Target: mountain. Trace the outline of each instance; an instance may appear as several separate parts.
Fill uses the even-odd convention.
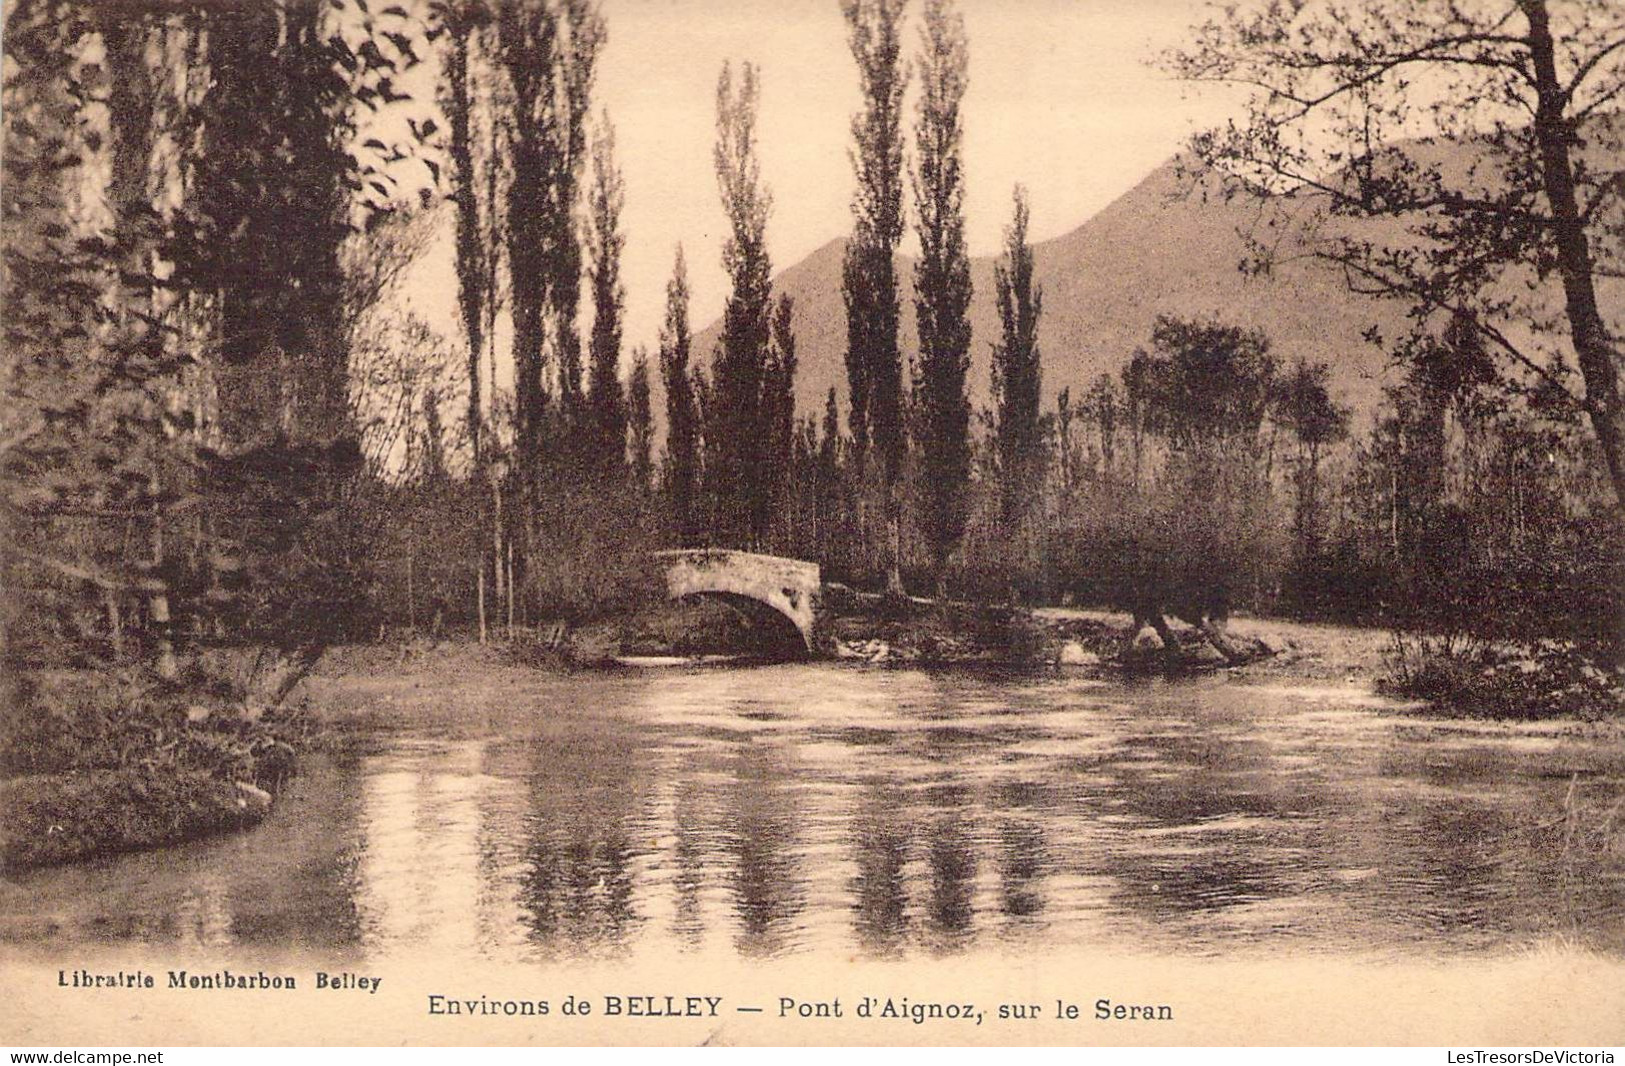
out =
[[[1362,336],[1372,326],[1393,337],[1406,326],[1403,306],[1350,294],[1340,273],[1319,262],[1286,263],[1266,278],[1248,277],[1238,269],[1246,250],[1240,235],[1257,211],[1196,189],[1173,158],[1072,232],[1034,246],[1036,276],[1045,291],[1040,331],[1046,407],[1064,386],[1077,398],[1101,372],[1116,372],[1149,338],[1156,315],[1211,316],[1230,324],[1263,329],[1283,365],[1298,357],[1331,364],[1334,396],[1359,411],[1370,411],[1380,398],[1386,356]],[[800,365],[796,390],[801,414],[821,413],[828,388],[836,386],[846,416],[845,311],[840,289],[844,239],[835,239],[777,275],[774,292],[793,296]],[[995,304],[994,257],[973,258],[971,399],[976,410],[988,403],[990,352],[1001,331]],[[912,302],[913,261],[899,256],[904,366],[918,349]],[[713,322],[695,338],[696,360],[709,359],[721,326]]]

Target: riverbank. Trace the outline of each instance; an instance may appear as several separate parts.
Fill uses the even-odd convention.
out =
[[[1046,607],[1031,610],[1001,605],[933,601],[919,598],[896,600],[835,587],[824,637],[835,658],[926,666],[993,665],[1030,668],[1052,666],[1071,670],[1163,674],[1198,673],[1219,670],[1291,672],[1312,671],[1323,678],[1355,672],[1375,678],[1383,663],[1384,632],[1268,620],[1240,619],[1221,630],[1222,651],[1206,633],[1173,618],[1166,621],[1177,646],[1170,650],[1153,627],[1136,628],[1132,615],[1101,609]]]
[[[1230,620],[1226,630],[1240,643],[1271,652],[1254,657],[1249,663],[1227,669],[1236,678],[1293,678],[1310,681],[1333,681],[1373,688],[1386,669],[1386,653],[1392,638],[1388,630],[1237,615]],[[1149,630],[1134,634],[1132,615],[1099,609],[1048,607],[1034,610],[1035,621],[1060,637],[1073,632],[1096,633],[1106,652],[1118,651],[1136,639],[1155,637]],[[1169,621],[1172,628],[1186,646],[1198,645],[1207,650],[1199,633],[1184,624]],[[1209,664],[1220,667],[1222,658],[1203,649],[1194,653]]]
[[[270,707],[252,701],[224,677],[204,675],[196,663],[182,681],[164,682],[130,671],[53,671],[30,676],[12,697],[13,706],[0,727],[0,870],[8,872],[167,845],[252,826],[265,817],[315,729],[301,706],[283,703]]]
[[[1032,610],[1011,605],[864,593],[834,583],[826,586],[812,638],[813,657],[927,667],[990,666],[1029,668],[1057,665],[1165,673],[1234,668],[1290,652],[1292,643],[1274,627],[1244,627],[1219,633],[1220,649],[1211,636],[1171,619],[1167,630],[1179,646],[1167,650],[1161,636],[1149,626],[1137,632],[1129,616],[1109,612],[1052,608]],[[547,648],[563,661],[584,665],[721,653],[768,658],[794,657],[804,650],[799,638],[767,607],[754,622],[740,608],[702,601],[654,604],[633,617],[583,626]]]
[[[992,608],[983,635],[945,625],[939,618],[885,618],[843,616],[832,629],[832,650],[825,662],[839,669],[1013,670],[1025,674],[1104,679],[1131,677],[1208,677],[1217,684],[1300,688],[1322,694],[1339,693],[1356,700],[1439,719],[1437,728],[1502,734],[1595,736],[1625,732],[1625,721],[1561,716],[1541,721],[1476,718],[1430,707],[1429,702],[1383,691],[1391,670],[1394,636],[1389,630],[1246,616],[1233,617],[1226,629],[1239,646],[1272,650],[1230,666],[1188,626],[1169,621],[1185,650],[1185,662],[1172,669],[1147,630],[1135,634],[1131,615],[1100,609],[1049,607],[1036,609],[1022,623],[1020,643],[1002,635],[1005,620]],[[339,701],[338,718],[347,720],[352,703],[373,699],[410,706],[422,701],[444,702],[454,693],[470,692],[478,706],[499,699],[503,690],[524,685],[536,673],[611,676],[623,671],[646,672],[664,668],[729,669],[761,662],[747,646],[716,649],[690,632],[681,644],[648,646],[636,655],[623,655],[612,628],[599,627],[568,637],[557,648],[539,648],[534,640],[477,642],[464,635],[442,640],[414,637],[378,645],[353,645],[330,650],[309,679],[309,702],[327,714]],[[1025,658],[1017,661],[1007,654],[1013,645]]]

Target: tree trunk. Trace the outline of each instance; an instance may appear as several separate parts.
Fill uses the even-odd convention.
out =
[[[479,641],[483,646],[487,641],[487,625],[485,583],[485,561],[482,549],[477,552],[477,608],[479,627]]]
[[[1236,648],[1230,641],[1222,625],[1210,618],[1204,618],[1199,626],[1200,630],[1217,651],[1218,650],[1230,665],[1239,665],[1247,661],[1247,656]]]
[[[1620,379],[1625,363],[1612,341],[1598,309],[1594,279],[1594,265],[1577,203],[1570,148],[1574,134],[1573,120],[1564,113],[1569,100],[1557,73],[1553,42],[1545,0],[1518,0],[1528,22],[1537,94],[1537,107],[1534,128],[1540,154],[1542,179],[1552,215],[1553,233],[1573,343],[1586,392],[1584,405],[1603,451],[1617,502],[1625,509],[1625,407],[1621,401]]]
[[[103,588],[103,594],[112,653],[115,661],[122,661],[124,657],[123,627],[117,592],[111,588]]]
[[[888,541],[889,545],[886,590],[888,595],[900,597],[907,596],[900,572],[901,544],[901,521],[895,514],[888,518]]]
[[[492,478],[493,496],[493,516],[491,529],[493,553],[492,559],[494,574],[494,594],[499,601],[508,587],[505,579],[502,502],[500,479]]]
[[[1172,661],[1177,661],[1182,651],[1181,643],[1168,624],[1160,610],[1156,610],[1147,615],[1135,615],[1135,637],[1149,623],[1161,639],[1165,657]]]
[[[150,622],[154,633],[154,671],[164,680],[175,680],[178,670],[172,642],[170,609],[167,587],[160,576],[159,582],[149,599]],[[154,575],[162,575],[164,558],[163,513],[158,503],[160,486],[158,474],[155,468],[150,475],[149,487],[153,501],[152,563]]]

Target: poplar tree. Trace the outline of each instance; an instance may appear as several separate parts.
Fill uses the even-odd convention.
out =
[[[769,384],[771,266],[765,243],[765,228],[772,196],[762,183],[756,149],[756,120],[760,89],[759,74],[752,64],[743,64],[736,84],[731,67],[724,63],[717,87],[717,139],[713,158],[729,230],[723,249],[723,264],[732,284],[724,312],[722,334],[713,358],[711,381],[714,396],[704,427],[708,453],[714,457],[714,470],[708,463],[707,478],[713,489],[718,524],[713,531],[726,543],[760,546],[767,533],[768,508],[763,501],[770,493],[765,460],[770,433],[763,388]]]
[[[603,21],[588,0],[573,0],[558,6],[538,0],[511,0],[498,7],[499,55],[509,84],[507,215],[505,228],[512,302],[518,462],[523,472],[521,483],[534,493],[544,455],[551,376],[566,413],[573,414],[580,400],[579,340],[574,329],[581,261],[575,214],[578,180],[585,149],[585,119],[597,54],[604,37]],[[548,350],[555,358],[549,375]]]
[[[558,363],[558,381],[567,433],[581,419],[583,403],[581,344],[577,324],[583,259],[577,214],[580,178],[588,156],[587,119],[598,54],[606,38],[605,23],[594,0],[561,0],[566,33],[562,43],[561,62],[555,77],[552,121],[548,125],[549,196],[545,211],[549,248],[544,262],[551,276],[548,289],[551,306],[552,340]]]
[[[593,145],[592,182],[589,194],[588,227],[591,290],[593,295],[594,315],[589,351],[591,366],[589,407],[591,414],[592,462],[607,473],[624,468],[627,428],[627,410],[619,373],[625,293],[620,277],[620,259],[625,240],[620,230],[620,215],[624,202],[624,182],[614,160],[614,131],[605,113]]]
[[[840,427],[840,415],[836,390],[832,385],[827,394],[816,460],[816,488],[817,542],[820,561],[827,567],[837,559],[837,548],[844,533],[848,515],[845,495],[846,483],[842,475],[843,444]]]
[[[854,459],[861,482],[873,446],[887,531],[884,550],[888,589],[900,593],[900,476],[905,447],[901,353],[899,343],[899,302],[894,256],[903,231],[902,193],[903,147],[901,132],[903,97],[909,73],[901,55],[901,26],[906,0],[843,0],[842,12],[847,24],[849,45],[858,70],[863,102],[851,125],[854,142],[852,158],[858,184],[852,203],[854,224],[843,262],[843,297],[847,314],[846,364],[850,401],[849,421]]]
[[[967,83],[968,55],[963,19],[950,0],[926,0],[921,37],[921,88],[915,129],[916,147],[913,180],[921,254],[915,273],[915,302],[920,352],[914,380],[915,439],[920,455],[921,524],[937,576],[938,594],[944,594],[946,561],[960,540],[966,526],[966,489],[970,474],[969,405],[966,389],[971,331],[968,313],[972,287],[964,236],[961,103]]]
[[[796,429],[794,384],[798,361],[793,323],[794,301],[788,294],[781,294],[773,308],[771,346],[767,378],[763,392],[763,412],[768,442],[764,474],[767,482],[755,503],[762,512],[757,520],[761,529],[773,528],[775,514],[787,513],[790,503]]]
[[[451,52],[442,63],[441,107],[450,128],[449,150],[451,197],[455,207],[455,265],[458,287],[458,304],[468,348],[467,431],[476,470],[483,470],[481,376],[481,357],[484,349],[487,303],[493,298],[488,286],[487,251],[483,244],[484,231],[479,216],[476,170],[473,147],[472,52],[481,21],[478,5],[462,2],[448,8],[444,19]]]
[[[1000,480],[1001,518],[1007,534],[1019,534],[1029,509],[1041,489],[1044,452],[1044,426],[1039,412],[1042,374],[1037,332],[1042,309],[1042,289],[1034,282],[1033,253],[1027,242],[1029,208],[1025,190],[1019,184],[1013,193],[1014,217],[1006,232],[1005,261],[995,265],[996,300],[1002,327],[1001,338],[992,351],[991,392],[995,408],[994,445]]]
[[[666,395],[667,437],[664,462],[663,485],[670,513],[673,533],[680,543],[691,544],[698,537],[699,427],[693,374],[690,366],[689,291],[683,250],[679,244],[676,251],[672,277],[667,286],[666,314],[660,334],[659,361],[663,387]]]
[[[627,390],[628,449],[633,483],[640,493],[649,491],[653,470],[653,448],[654,432],[649,361],[647,350],[640,346],[635,349]]]

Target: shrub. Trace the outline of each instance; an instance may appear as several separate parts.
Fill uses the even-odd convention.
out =
[[[1499,645],[1461,634],[1429,635],[1396,631],[1387,655],[1387,675],[1378,682],[1381,691],[1408,698],[1425,700],[1441,711],[1477,717],[1526,720],[1573,716],[1590,720],[1625,711],[1625,666],[1605,664],[1572,642],[1547,639],[1526,647]]]
[[[314,731],[301,707],[262,710],[247,706],[229,683],[192,677],[183,684],[156,682],[131,671],[55,674],[34,678],[20,685],[15,711],[0,722],[0,789],[6,832],[0,843],[0,857],[10,869],[92,855],[148,847],[253,823],[295,770],[296,750]]]
[[[0,784],[0,805],[5,811],[0,846],[0,858],[8,871],[69,861],[101,853],[142,849],[254,824],[263,814],[264,804],[253,802],[248,791],[198,770],[161,775],[134,770],[95,770],[59,775],[18,779]]]

